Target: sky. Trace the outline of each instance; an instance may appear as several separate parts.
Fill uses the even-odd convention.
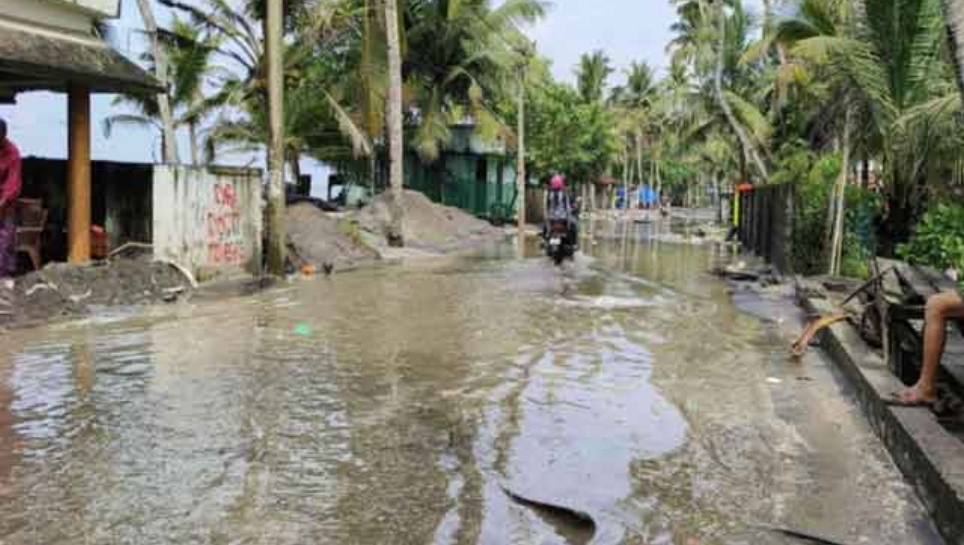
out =
[[[574,70],[581,54],[600,49],[605,50],[616,70],[609,84],[618,85],[624,77],[624,71],[632,61],[646,61],[659,70],[666,67],[665,46],[671,37],[669,27],[675,18],[670,0],[553,0],[548,17],[525,32],[535,41],[540,54],[551,59],[554,76],[561,81],[574,82]],[[66,158],[67,127],[66,122],[66,96],[48,93],[25,93],[18,96],[16,105],[0,105],[0,115],[9,123],[11,139],[18,144],[24,155],[54,158]],[[152,162],[159,158],[159,139],[156,132],[144,129],[116,128],[111,138],[106,137],[102,128],[104,119],[119,108],[112,106],[113,96],[97,95],[92,100],[92,154],[94,159],[130,162]],[[113,41],[116,47],[130,57],[136,57],[145,43],[139,32],[141,23],[135,0],[123,0],[121,18],[113,24],[116,30]],[[303,166],[304,171],[313,175],[315,193],[321,195],[329,173],[326,167],[305,159]],[[189,155],[185,136],[182,140],[181,159],[187,159]],[[250,162],[252,158],[245,157],[227,161],[234,164]],[[751,0],[748,5],[759,6],[759,0]],[[165,25],[165,18],[160,15],[160,24]]]
[[[674,10],[668,0],[554,0],[548,16],[528,32],[541,54],[552,60],[552,71],[556,79],[574,83],[574,70],[582,54],[599,49],[605,50],[617,69],[610,84],[618,84],[623,76],[623,72],[632,61],[646,61],[656,68],[665,68],[665,47],[671,37],[669,27],[674,19]]]

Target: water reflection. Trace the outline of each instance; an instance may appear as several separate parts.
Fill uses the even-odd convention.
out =
[[[540,256],[537,242],[489,248],[479,256],[353,274],[295,284],[250,298],[161,309],[123,320],[98,321],[6,335],[0,364],[0,538],[5,543],[435,543],[439,544],[574,543],[764,543],[770,538],[752,530],[751,521],[785,519],[819,483],[828,488],[803,436],[780,415],[764,378],[782,341],[731,305],[724,286],[703,273],[729,250],[659,242],[663,224],[586,224],[583,256],[559,269]],[[506,497],[504,486],[528,497],[586,511],[598,522],[595,536],[548,518]],[[920,519],[911,502],[887,531],[892,543],[908,543],[905,521]],[[870,434],[846,419],[847,441]],[[883,461],[870,477],[891,476]],[[833,435],[825,448],[870,448],[837,446]]]

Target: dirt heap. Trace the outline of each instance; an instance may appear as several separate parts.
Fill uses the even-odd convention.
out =
[[[402,205],[405,211],[403,230],[404,241],[407,246],[438,251],[447,251],[503,235],[504,231],[457,208],[437,204],[418,191],[404,190],[402,200]],[[385,240],[390,221],[390,212],[387,194],[381,194],[372,203],[358,212],[356,216],[362,228],[377,235],[377,239],[381,241]]]
[[[336,271],[349,269],[379,259],[378,253],[363,242],[359,228],[352,218],[337,214],[327,213],[309,203],[298,203],[287,208],[287,234],[293,262],[305,262],[312,265],[319,270],[329,268]],[[304,263],[294,263],[300,267]]]
[[[173,301],[193,292],[192,280],[172,265],[155,261],[148,254],[130,257],[122,257],[86,266],[51,264],[41,270],[29,274],[17,280],[13,290],[0,287],[0,327],[19,327],[66,318],[85,316],[92,313],[96,308],[137,305]]]

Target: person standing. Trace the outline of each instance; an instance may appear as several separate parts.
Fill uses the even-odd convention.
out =
[[[19,149],[8,139],[6,122],[0,117],[0,287],[11,288],[13,283],[12,278],[16,270],[16,254],[17,234],[15,216],[16,202],[22,188],[21,159]]]

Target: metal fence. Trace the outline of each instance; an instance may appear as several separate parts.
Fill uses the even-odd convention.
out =
[[[749,191],[740,193],[739,237],[744,247],[763,257],[773,264],[776,269],[785,275],[793,272],[794,208],[794,185],[788,184],[767,186],[758,186]]]

